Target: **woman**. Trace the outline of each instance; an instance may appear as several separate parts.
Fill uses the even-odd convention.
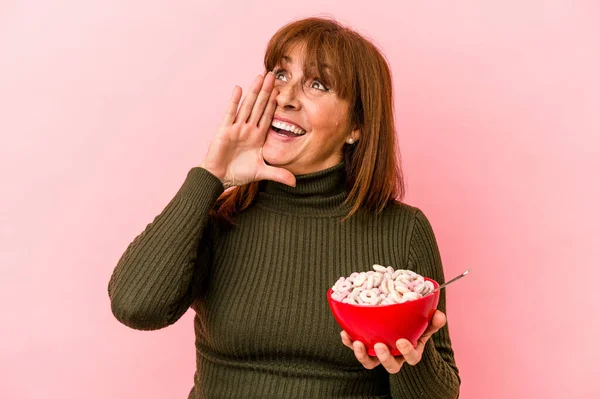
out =
[[[191,306],[195,311],[197,368],[189,398],[390,398],[457,398],[460,382],[445,317],[445,292],[441,292],[438,311],[415,349],[406,339],[396,343],[403,356],[393,357],[385,344],[377,344],[378,356],[369,357],[362,342],[351,342],[347,334],[339,329],[327,306],[326,293],[339,277],[368,270],[376,263],[414,271],[442,283],[444,276],[436,241],[428,220],[419,209],[400,202],[405,190],[395,151],[391,77],[386,61],[375,46],[353,31],[331,20],[311,18],[292,23],[280,29],[270,41],[265,56],[266,76],[258,76],[240,106],[241,88],[235,87],[228,110],[202,164],[190,170],[180,190],[161,213],[130,244],[113,272],[108,288],[113,314],[123,324],[141,330],[161,329],[177,321]]]

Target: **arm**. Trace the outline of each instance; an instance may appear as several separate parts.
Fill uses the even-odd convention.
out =
[[[224,189],[220,180],[203,168],[195,167],[190,170],[181,188],[165,208],[129,245],[119,261],[113,272],[108,285],[108,292],[114,316],[122,323],[132,328],[142,330],[154,330],[163,328],[176,322],[187,310],[198,293],[198,289],[207,276],[210,262],[210,237],[209,212]]]
[[[390,387],[393,398],[398,399],[421,397],[425,397],[433,399],[454,399],[458,398],[460,386],[460,378],[456,364],[449,334],[448,322],[426,343],[421,360],[414,366],[405,363],[399,373],[390,375]],[[445,281],[439,249],[430,223],[422,211],[417,210],[410,240],[408,260],[408,268],[433,279],[442,285]],[[441,290],[437,309],[446,314],[446,299],[445,290]]]
[[[135,329],[152,330],[163,328],[177,321],[186,311],[200,292],[207,278],[211,255],[209,213],[226,186],[242,185],[255,181],[268,179],[295,186],[295,176],[288,170],[267,165],[262,156],[262,148],[277,105],[276,99],[278,92],[274,85],[274,75],[270,71],[266,77],[257,77],[251,91],[239,105],[242,93],[238,85],[234,89],[227,111],[215,138],[211,142],[202,166],[190,170],[182,187],[168,205],[140,235],[134,239],[120,259],[111,277],[108,288],[113,314],[122,323]]]

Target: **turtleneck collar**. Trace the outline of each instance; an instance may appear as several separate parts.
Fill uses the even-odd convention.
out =
[[[324,170],[308,174],[296,176],[296,186],[292,187],[281,183],[267,180],[259,182],[259,194],[255,204],[282,213],[322,216],[342,216],[348,213],[349,206],[341,206],[347,196],[345,185],[346,179],[345,165],[344,162]]]

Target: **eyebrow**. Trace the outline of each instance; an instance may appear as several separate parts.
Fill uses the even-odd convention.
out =
[[[289,56],[285,55],[284,54],[281,58],[282,61],[286,63],[293,63],[293,58]],[[327,64],[323,64],[322,66],[324,69],[331,70],[331,67]]]
[[[284,55],[281,58],[281,60],[287,63],[292,63],[293,61],[293,59],[291,57]]]

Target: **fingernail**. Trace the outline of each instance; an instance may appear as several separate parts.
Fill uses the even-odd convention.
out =
[[[375,348],[376,353],[379,354],[383,354],[384,352],[383,348],[379,346]]]

